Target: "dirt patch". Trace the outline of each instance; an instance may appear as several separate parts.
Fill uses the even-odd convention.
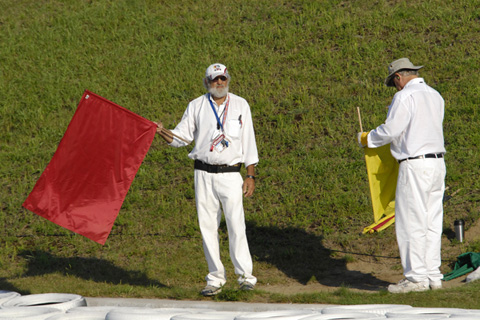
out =
[[[390,250],[383,251],[385,255],[375,254],[368,254],[368,247],[372,247],[372,241],[368,239],[363,239],[350,248],[353,251],[363,253],[356,254],[341,248],[332,248],[324,247],[335,253],[335,259],[344,267],[336,268],[334,262],[330,271],[325,273],[321,280],[316,278],[305,283],[289,278],[282,284],[260,284],[259,289],[274,293],[290,294],[324,292],[334,292],[343,287],[357,292],[377,292],[385,289],[391,283],[396,283],[404,277],[396,245],[392,243],[392,239],[384,241]],[[442,236],[442,272],[446,273],[450,270],[458,255],[464,252],[468,246],[469,241],[474,241],[480,238],[480,223],[477,222],[465,232],[465,240],[462,244],[454,241],[454,234],[448,233]],[[466,275],[452,280],[443,282],[443,287],[447,289],[465,285]],[[347,255],[352,258],[346,259]]]

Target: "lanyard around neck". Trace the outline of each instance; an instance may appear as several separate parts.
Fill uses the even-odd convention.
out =
[[[209,94],[208,100],[209,100],[211,107],[214,113],[217,120],[217,122],[220,128],[224,131],[224,126],[226,119],[227,114],[229,105],[229,96],[227,96],[227,99],[223,114],[223,121],[220,121],[220,119],[218,115],[211,99],[211,94]]]

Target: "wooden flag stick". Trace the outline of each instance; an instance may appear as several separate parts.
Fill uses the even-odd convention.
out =
[[[166,134],[167,136],[174,137],[188,144],[190,143],[190,142],[182,138],[175,134],[174,134],[170,131],[164,128],[162,128],[162,133]]]
[[[362,120],[361,119],[360,109],[361,108],[357,107],[357,111],[359,120],[360,128],[360,132],[363,132]]]

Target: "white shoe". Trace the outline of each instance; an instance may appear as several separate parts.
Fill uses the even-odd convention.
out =
[[[244,281],[240,286],[240,290],[245,291],[250,291],[254,290],[254,285],[251,283],[247,281]]]
[[[403,279],[396,284],[392,284],[388,286],[388,291],[391,293],[397,293],[418,292],[425,291],[429,290],[429,283],[427,282],[420,282],[418,283],[412,282],[407,279]]]
[[[442,282],[440,281],[430,281],[429,284],[431,290],[437,290],[442,289]]]
[[[201,292],[202,295],[205,296],[213,296],[218,294],[223,290],[221,289],[223,288],[210,285],[207,285]]]

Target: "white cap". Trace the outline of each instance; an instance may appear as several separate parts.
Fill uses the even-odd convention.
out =
[[[206,70],[205,77],[210,80],[212,80],[219,76],[223,75],[227,77],[228,78],[230,78],[226,66],[222,64],[217,63],[210,65]]]

